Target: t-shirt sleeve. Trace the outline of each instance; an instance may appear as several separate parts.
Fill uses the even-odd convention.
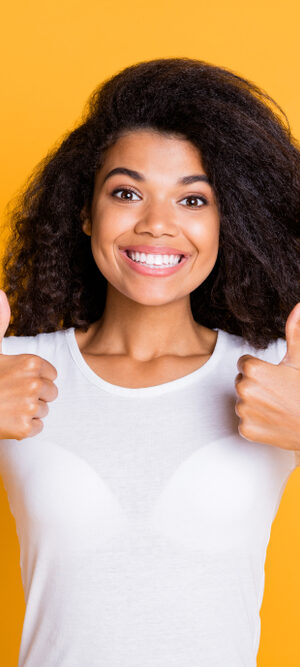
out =
[[[35,336],[9,336],[3,337],[2,342],[2,353],[7,355],[30,354],[38,354],[38,345],[44,342],[42,336],[45,336],[45,334],[39,334]]]
[[[28,347],[29,347],[28,343],[32,340],[33,337],[21,336],[7,336],[2,338],[2,353],[8,355],[16,355],[24,353],[28,353],[29,351]]]

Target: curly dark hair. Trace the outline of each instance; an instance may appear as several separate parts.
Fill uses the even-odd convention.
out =
[[[104,313],[107,282],[94,261],[90,239],[82,230],[81,210],[90,210],[96,173],[103,163],[106,151],[124,131],[145,128],[183,136],[199,150],[204,167],[216,196],[220,217],[219,251],[215,265],[208,277],[190,295],[191,310],[195,321],[210,328],[219,328],[242,337],[257,349],[265,349],[270,342],[280,337],[285,338],[285,323],[289,313],[300,299],[299,271],[300,153],[299,145],[293,137],[285,114],[272,98],[254,84],[229,70],[191,58],[168,58],[140,62],[124,69],[98,86],[89,98],[79,125],[65,135],[37,166],[16,199],[8,220],[11,235],[3,260],[4,290],[10,302],[12,316],[6,335],[34,335],[74,326],[84,331]]]

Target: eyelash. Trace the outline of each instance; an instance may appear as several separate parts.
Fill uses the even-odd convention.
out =
[[[208,203],[207,199],[205,197],[197,195],[189,195],[185,197],[182,199],[187,199],[192,198],[202,200],[203,204],[200,206],[188,206],[188,208],[197,209],[202,208],[202,205],[204,205]],[[116,193],[121,192],[130,192],[138,196],[136,192],[133,189],[129,188],[117,188],[119,189],[114,189],[111,194],[113,197]],[[123,200],[119,197],[116,198],[122,201],[127,201]],[[130,200],[126,200],[128,201],[130,201]]]

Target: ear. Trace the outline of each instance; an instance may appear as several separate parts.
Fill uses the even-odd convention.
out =
[[[82,231],[88,235],[91,236],[91,221],[86,207],[85,205],[81,211],[80,216],[80,217],[82,224]]]

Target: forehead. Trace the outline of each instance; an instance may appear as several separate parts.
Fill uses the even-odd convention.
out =
[[[125,132],[118,138],[114,144],[107,149],[102,165],[101,170],[111,168],[115,166],[122,166],[131,167],[136,170],[154,167],[160,170],[166,170],[166,166],[174,172],[180,169],[196,167],[204,172],[203,166],[199,149],[195,145],[182,135],[172,133],[164,133],[157,130],[147,129],[137,129]]]

